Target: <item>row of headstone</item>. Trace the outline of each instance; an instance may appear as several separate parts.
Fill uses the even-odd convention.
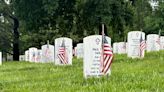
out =
[[[119,42],[113,43],[113,52],[119,54],[123,54],[127,53],[128,55],[128,57],[137,58],[144,57],[145,50],[147,50],[147,52],[154,51],[164,50],[164,36],[160,36],[156,34],[151,34],[147,35],[147,42],[145,39],[145,33],[140,31],[132,31],[128,33],[128,35],[127,42]]]
[[[55,62],[56,65],[68,65],[72,64],[72,39],[64,37],[60,38],[55,39],[55,48],[54,46],[49,44],[49,42],[45,45],[41,46],[41,49],[38,49],[34,47],[32,47],[25,51],[24,59],[25,61],[34,62],[40,62],[44,63],[51,62]],[[22,60],[23,55],[22,54],[20,57],[21,62],[23,59]]]
[[[102,35],[92,35],[94,36],[89,36],[84,38],[83,41],[85,43],[79,43],[75,49],[75,56],[77,56],[77,58],[83,58],[84,60],[84,67],[83,65],[84,76],[85,78],[94,76],[99,77],[103,75],[110,75],[111,73],[110,67],[111,63],[112,62],[108,62],[108,60],[112,61],[110,57],[114,57],[112,55],[110,56],[107,55],[111,52],[107,52],[104,50],[103,52],[105,52],[107,53],[105,54],[102,53],[102,49],[103,48],[105,48],[105,46],[109,46],[110,47],[105,49],[111,51],[112,51],[111,46],[111,38],[110,38],[106,36],[103,38],[102,39]],[[55,39],[55,48],[54,46],[49,44],[41,46],[41,49],[38,49],[34,47],[32,47],[25,51],[25,55],[20,55],[20,59],[21,61],[38,62],[55,62],[56,65],[71,65],[73,56],[72,53],[73,53],[72,44],[72,39],[63,37],[61,38],[59,38]],[[106,45],[102,46],[102,40],[105,39],[104,42],[109,45]],[[102,64],[102,58],[104,59],[105,56],[106,58]]]
[[[40,62],[44,63],[49,62],[53,62],[54,60],[54,46],[49,44],[48,44],[41,46],[41,49],[38,49],[34,47],[29,48],[29,50],[26,50],[25,53],[25,61],[34,62]]]
[[[94,76],[99,77],[105,75],[110,75],[111,73],[111,67],[110,67],[113,57],[113,55],[111,45],[111,38],[106,36],[100,35],[93,35],[84,38],[82,43],[77,44],[77,47],[75,47],[74,53],[77,58],[83,58],[83,62],[84,62],[83,66],[83,70],[84,76],[85,78]],[[59,38],[55,39],[55,47],[51,45],[48,44],[41,47],[41,51],[36,48],[29,48],[29,50],[25,52],[25,60],[27,60],[31,62],[55,62],[56,65],[71,65],[72,63],[72,40],[69,38]],[[120,42],[113,44],[113,51],[114,53],[123,54],[127,53],[128,57],[135,58],[143,58],[144,56],[145,51],[146,47],[145,37],[145,33],[140,31],[131,31],[133,32],[129,32],[128,35],[127,42]],[[155,36],[156,35],[150,36],[148,34],[147,39],[147,45],[155,44],[155,46],[153,46],[153,50],[155,47],[155,50],[160,48],[161,45],[157,46],[159,35]],[[40,54],[40,61],[37,59]],[[152,47],[150,46],[149,48],[148,45],[147,48],[147,49]]]
[[[98,77],[103,75],[103,72],[100,71],[101,61],[100,63],[101,55],[101,51],[102,51],[101,47],[102,41],[101,42],[102,38],[100,35],[93,35],[95,36],[90,36],[83,39],[83,44],[79,43],[75,49],[76,53],[75,53],[78,58],[84,57],[84,76],[87,77],[92,76],[96,76]],[[138,31],[128,32],[128,38],[127,42],[120,42],[115,44],[117,44],[116,47],[118,49],[114,49],[114,53],[115,52],[119,54],[123,54],[128,53],[128,57],[135,58],[143,58],[144,56],[145,49],[146,45],[145,38],[145,33],[143,32]],[[67,53],[69,52],[68,46],[67,45],[69,44],[69,40],[67,44],[67,42],[66,39],[62,38],[60,38],[55,40],[55,63],[60,65],[64,63],[64,64],[67,63],[69,64],[69,60],[68,62],[67,59],[64,60],[62,57],[62,55],[58,53],[61,50],[65,48]],[[110,44],[111,44],[111,40],[108,36],[107,38],[107,42]],[[67,58],[70,57],[72,61],[72,54],[69,55],[71,56],[65,57]],[[110,69],[108,69],[107,74],[110,74]],[[157,39],[157,35],[156,37],[152,37]],[[147,44],[149,41],[149,40],[147,40]],[[144,45],[140,43],[142,43],[143,41]],[[69,49],[72,51],[72,48]],[[155,41],[157,41],[158,40],[153,40]],[[149,38],[149,37],[150,36],[146,37]],[[91,44],[93,45],[88,45]],[[149,42],[151,43],[153,42]],[[70,47],[72,47],[71,45]]]

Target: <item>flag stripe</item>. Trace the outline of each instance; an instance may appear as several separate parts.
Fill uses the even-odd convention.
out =
[[[103,58],[101,60],[101,65],[102,63],[101,68],[102,68],[101,72],[104,74],[106,74],[110,68],[113,58],[113,54],[111,46],[107,43],[103,43],[103,47],[102,52],[103,53],[102,56]]]
[[[62,64],[67,64],[68,62],[67,54],[66,53],[66,49],[64,47],[60,47],[59,50],[59,52],[58,57]]]
[[[112,55],[109,61],[112,61],[110,62],[108,62],[108,63],[106,67],[107,67],[104,72],[106,74],[108,70],[108,68],[109,70],[112,62],[113,57]]]

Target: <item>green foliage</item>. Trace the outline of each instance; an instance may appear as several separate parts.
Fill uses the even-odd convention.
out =
[[[160,52],[146,53],[146,57],[143,59],[134,59],[126,58],[126,55],[115,55],[115,57],[114,61],[112,65],[112,72],[111,76],[107,77],[103,77],[99,79],[98,78],[94,78],[84,79],[83,76],[83,61],[80,59],[74,59],[73,61],[73,65],[71,66],[56,66],[53,64],[45,64],[22,62],[4,62],[2,66],[0,68],[0,91],[3,92],[10,92],[14,91],[15,92],[41,92],[39,91],[46,92],[80,92],[134,92],[162,92],[164,89],[164,84],[163,86],[164,80],[164,66],[163,58],[164,56],[163,51]]]
[[[7,5],[4,1],[5,0],[0,0],[0,17],[3,17],[2,21],[0,18],[0,50],[3,54],[4,58],[6,55],[6,53],[13,54],[12,52],[13,44],[13,29],[12,31],[13,25],[13,20],[9,17],[12,16],[12,11],[11,7]]]
[[[159,5],[153,12],[153,10],[149,2],[151,0],[70,0],[30,0],[26,1],[22,0],[13,0],[9,6],[13,9],[8,9],[2,2],[0,7],[0,11],[14,12],[10,10],[14,10],[15,15],[17,16],[20,21],[20,26],[19,30],[21,34],[21,53],[30,47],[34,46],[39,47],[44,44],[48,40],[50,40],[50,43],[53,44],[54,39],[62,36],[69,37],[73,39],[74,45],[79,42],[82,42],[84,37],[89,35],[98,34],[98,28],[101,23],[105,23],[107,27],[108,35],[112,38],[112,42],[120,41],[124,41],[127,37],[127,32],[132,31],[144,29],[143,30],[146,34],[157,33],[161,28],[163,36],[164,28],[164,16],[163,12],[164,8],[164,2],[161,0],[155,0],[159,1]]]

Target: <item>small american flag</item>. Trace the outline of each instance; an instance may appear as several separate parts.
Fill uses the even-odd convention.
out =
[[[101,74],[102,72],[105,76],[110,68],[113,58],[113,54],[111,46],[109,45],[106,39],[104,32],[104,25],[102,25],[102,48],[101,61],[101,68],[100,66],[101,70]]]
[[[144,57],[144,52],[146,48],[146,44],[144,39],[142,38],[142,34],[141,32],[140,45],[140,57]]]
[[[35,51],[33,51],[32,54],[32,61],[35,61],[36,59]]]
[[[46,48],[45,53],[45,57],[47,58],[51,57],[51,52],[49,48]]]
[[[126,52],[127,47],[126,49],[126,35],[124,38],[124,43],[123,48]]]
[[[62,64],[67,64],[68,62],[68,60],[65,46],[64,41],[64,39],[61,46],[62,47],[60,47],[58,52],[60,53],[57,55],[59,59]]]

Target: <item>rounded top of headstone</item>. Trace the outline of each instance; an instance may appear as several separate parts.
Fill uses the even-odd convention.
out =
[[[90,35],[88,36],[87,37],[99,36],[102,36],[100,35]],[[85,36],[85,38],[86,38],[86,37]]]
[[[61,38],[57,38],[54,40],[62,39],[66,39],[73,40],[71,38],[65,37],[59,37]]]
[[[117,42],[120,44],[124,44],[126,42]]]
[[[128,33],[128,34],[135,33],[145,33],[141,31],[131,31],[129,32]]]
[[[78,43],[77,46],[79,45],[83,45],[83,43]]]
[[[102,37],[102,35],[92,35],[88,36],[82,39],[86,39],[94,37]],[[107,35],[106,37],[108,37]],[[109,36],[109,38],[110,38],[110,37]]]
[[[118,43],[119,42],[114,42],[113,45],[117,45]]]
[[[146,36],[160,36],[157,34],[149,34]]]
[[[31,47],[28,49],[38,49],[35,47]]]
[[[164,36],[160,36],[161,39],[164,39]]]

